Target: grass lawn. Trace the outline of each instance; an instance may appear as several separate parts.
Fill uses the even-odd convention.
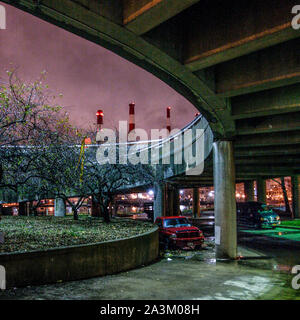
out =
[[[300,229],[300,219],[295,219],[297,220],[285,221],[281,221],[281,225],[283,226],[294,227],[299,227]]]
[[[8,252],[27,251],[73,245],[85,244],[125,238],[141,234],[148,231],[153,227],[153,223],[124,219],[112,219],[111,223],[107,224],[100,218],[90,218],[86,216],[79,216],[79,221],[74,221],[72,217],[52,217],[54,216],[38,217],[2,216],[0,223],[0,231],[4,233],[5,242],[0,245],[0,253]]]

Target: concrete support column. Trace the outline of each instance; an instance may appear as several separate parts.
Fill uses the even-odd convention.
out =
[[[31,211],[31,207],[30,202],[27,202],[26,205],[26,215],[29,216]]]
[[[298,176],[292,176],[292,196],[293,214],[294,218],[300,219],[300,175],[296,175]]]
[[[218,141],[213,144],[213,161],[214,183],[214,189],[215,193],[214,200],[215,226],[216,259],[235,259],[237,256],[237,238],[236,215],[235,184],[235,171],[232,141]]]
[[[245,200],[246,201],[254,201],[254,181],[245,181],[244,184]]]
[[[256,182],[257,186],[257,201],[259,202],[266,203],[266,180],[259,177]]]
[[[116,196],[113,197],[112,206],[113,206],[112,211],[112,215],[115,215],[116,217],[118,210],[118,204],[116,198],[117,200]]]
[[[197,188],[193,188],[193,217],[195,218],[200,216],[200,208],[199,193],[199,189]]]
[[[55,200],[54,211],[54,215],[58,217],[65,217],[66,215],[66,204],[64,199],[60,198],[56,198]]]
[[[166,216],[171,216],[173,213],[173,206],[174,196],[173,187],[169,184],[167,182],[166,187],[166,205],[165,212]]]
[[[153,220],[155,221],[157,217],[164,216],[165,208],[165,188],[164,184],[159,183],[155,183],[154,186],[154,211]]]
[[[179,190],[178,188],[174,188],[173,203],[173,215],[175,216],[180,215],[180,201]]]
[[[26,201],[21,201],[23,202],[19,202],[19,206],[18,213],[19,216],[27,216],[28,214],[28,206]]]
[[[172,186],[169,183],[168,185],[167,183],[165,192],[166,194],[166,198],[165,215],[168,216],[174,216],[179,215],[179,192],[177,188]]]
[[[109,210],[111,218],[115,213],[115,209],[116,197],[114,196],[112,196],[111,201],[109,205]]]
[[[167,186],[167,185],[166,182],[163,186],[163,204],[164,202],[163,211],[163,216],[167,216],[168,215],[167,211],[168,205],[168,198],[167,189],[168,191]]]
[[[96,217],[101,217],[102,215],[101,208],[99,204],[92,195],[91,213],[91,216]]]

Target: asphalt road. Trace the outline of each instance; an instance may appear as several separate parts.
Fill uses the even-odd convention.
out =
[[[279,227],[274,229],[252,230],[241,230],[238,234],[238,240],[239,244],[244,245],[250,248],[259,250],[263,252],[267,255],[272,257],[275,259],[282,269],[289,271],[296,265],[300,265],[300,230],[295,229],[281,228]]]

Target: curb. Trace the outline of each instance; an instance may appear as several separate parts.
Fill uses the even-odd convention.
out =
[[[7,271],[6,276],[7,288],[47,284],[67,281],[71,281],[114,274],[125,271],[137,268],[153,262],[157,259],[159,254],[158,241],[158,229],[155,225],[151,230],[137,236],[95,243],[69,246],[24,252],[4,253],[0,254],[0,264],[4,266]]]

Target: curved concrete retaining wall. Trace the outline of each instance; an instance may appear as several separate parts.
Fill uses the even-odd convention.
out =
[[[131,238],[85,245],[67,247],[22,253],[8,253],[0,254],[0,265],[4,266],[6,270],[6,287],[17,287],[29,285],[34,285],[82,279],[98,276],[108,275],[138,267],[151,262],[158,258],[159,253],[158,230],[156,227],[147,233]]]

